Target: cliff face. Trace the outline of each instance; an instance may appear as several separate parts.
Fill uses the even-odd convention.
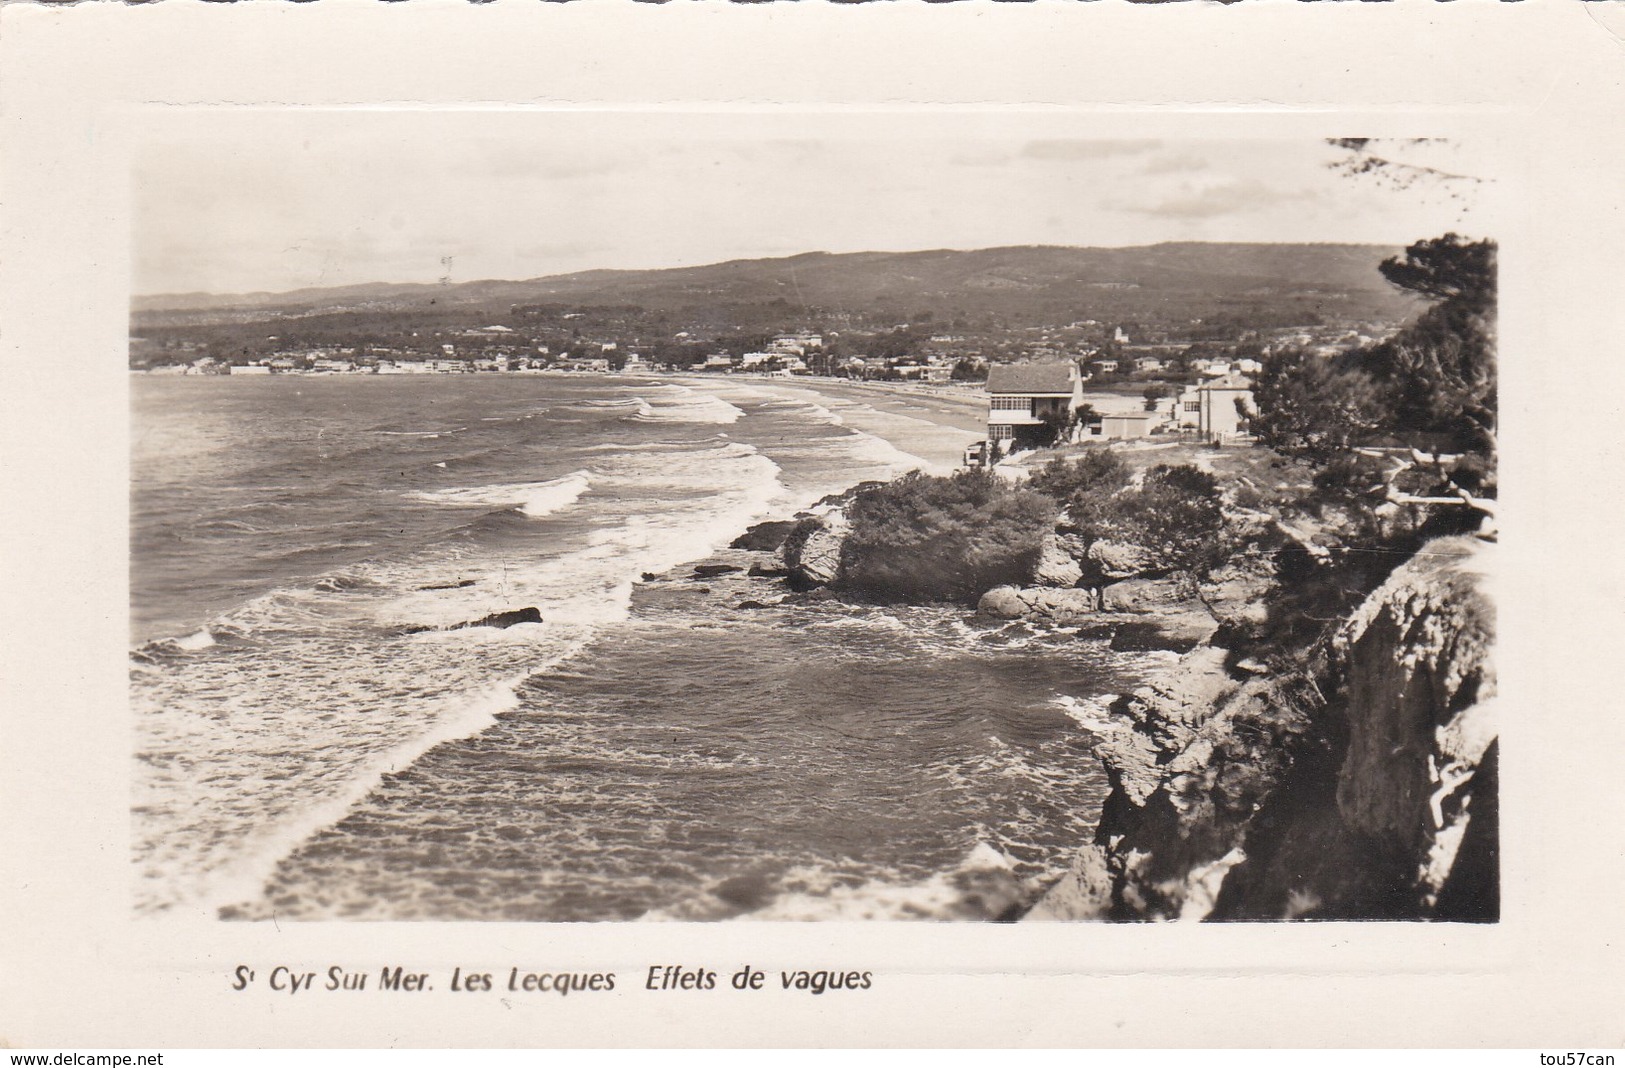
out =
[[[1308,652],[1296,670],[1254,674],[1257,666],[1216,644],[1188,652],[1160,681],[1116,702],[1119,724],[1097,747],[1113,786],[1094,842],[1082,850],[1072,870],[1028,915],[1035,919],[1159,919],[1412,918],[1495,920],[1498,914],[1497,819],[1492,606],[1482,587],[1496,547],[1471,537],[1431,541],[1366,598],[1329,641]],[[1243,612],[1213,640],[1224,643],[1254,622]]]
[[[1343,821],[1403,874],[1413,874],[1417,907],[1434,912],[1470,889],[1461,883],[1460,863],[1481,866],[1488,858],[1462,852],[1474,823],[1496,821],[1495,792],[1483,787],[1495,774],[1495,672],[1490,659],[1495,613],[1483,587],[1496,547],[1467,537],[1433,541],[1377,591],[1339,633],[1333,647],[1334,665],[1344,681],[1348,741],[1337,789],[1337,807]]]

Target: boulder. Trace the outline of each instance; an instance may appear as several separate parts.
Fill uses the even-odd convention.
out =
[[[827,514],[800,520],[785,542],[782,551],[791,582],[803,588],[831,584],[839,576],[842,548],[850,527],[844,512],[830,510]]]
[[[773,606],[756,600],[747,600],[741,602],[735,606],[735,610],[755,610],[766,609]]]
[[[725,574],[744,571],[743,567],[730,564],[704,564],[693,567],[692,578],[709,578]]]
[[[474,621],[458,624],[449,629],[461,629],[481,627],[505,628],[520,624],[531,623],[543,623],[543,618],[538,608],[532,607],[493,613]]]
[[[1217,631],[1217,623],[1206,612],[1175,612],[1137,617],[1117,626],[1112,636],[1110,649],[1122,652],[1167,651],[1184,654],[1205,644]]]
[[[999,586],[983,594],[978,603],[977,610],[979,614],[994,618],[1012,620],[1022,618],[1028,610],[1028,605],[1022,599],[1020,595],[1022,591],[1012,586]]]
[[[1135,578],[1114,583],[1101,590],[1100,605],[1102,610],[1112,612],[1143,613],[1178,607],[1201,609],[1200,604],[1191,605],[1190,589],[1186,582],[1175,578]]]
[[[747,577],[780,578],[790,575],[789,569],[765,566],[760,564],[752,564],[747,572]]]
[[[1113,878],[1108,866],[1109,858],[1105,847],[1089,844],[1080,849],[1071,868],[1022,919],[1033,921],[1101,920],[1110,917],[1113,893]]]
[[[1022,598],[1030,605],[1026,618],[1037,621],[1061,624],[1074,624],[1093,619],[1096,615],[1096,599],[1094,591],[1085,589],[1062,589],[1036,588],[1022,591]]]
[[[1044,537],[1034,575],[1037,585],[1066,588],[1076,586],[1083,576],[1083,570],[1077,558],[1071,551],[1061,535],[1052,533]]]
[[[1151,550],[1135,544],[1105,540],[1092,542],[1086,552],[1085,559],[1087,565],[1086,572],[1096,585],[1103,581],[1115,581],[1134,577],[1144,574],[1155,574],[1167,570],[1166,564]]]
[[[1003,619],[1023,619],[1039,622],[1062,624],[1074,624],[1095,618],[1095,596],[1093,591],[1084,589],[1058,589],[1041,587],[1023,588],[1002,586],[986,592],[978,602],[978,612],[986,616]]]

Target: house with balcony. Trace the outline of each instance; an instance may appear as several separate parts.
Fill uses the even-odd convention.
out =
[[[998,443],[999,449],[1030,448],[1050,443],[1052,421],[1071,417],[1082,404],[1082,380],[1076,364],[1068,362],[997,365],[991,368],[986,388],[989,396],[988,441]]]

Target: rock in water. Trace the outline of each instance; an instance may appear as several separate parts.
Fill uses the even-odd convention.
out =
[[[1039,587],[1021,588],[1002,586],[986,592],[978,602],[978,613],[995,618],[1029,620],[1035,622],[1067,625],[1088,621],[1096,617],[1094,592],[1086,589],[1060,589]]]
[[[999,586],[983,594],[978,603],[977,613],[994,618],[1012,620],[1022,618],[1029,606],[1021,599],[1019,589],[1012,586]]]
[[[426,585],[417,588],[421,591],[432,591],[458,589],[471,587],[475,585],[475,580],[471,579],[467,579],[456,582]]]
[[[531,607],[494,613],[477,620],[458,624],[448,629],[455,630],[482,627],[505,628],[524,623],[543,623],[543,618],[538,608]]]

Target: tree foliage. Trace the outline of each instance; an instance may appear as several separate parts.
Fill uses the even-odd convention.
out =
[[[1250,429],[1261,442],[1285,454],[1305,456],[1322,462],[1353,446],[1370,440],[1390,421],[1387,400],[1381,387],[1369,372],[1351,361],[1319,357],[1300,347],[1279,351],[1263,362],[1263,369],[1255,378],[1252,393],[1256,412],[1249,413]]]
[[[950,600],[972,603],[985,591],[1000,584],[1026,584],[1032,580],[1044,537],[1053,527],[1056,511],[1053,502],[1042,494],[1013,485],[986,469],[972,469],[941,478],[915,472],[857,495],[847,513],[852,527],[842,547],[841,585],[850,590],[879,597],[918,601]]]
[[[1125,542],[1146,548],[1172,567],[1200,574],[1217,565],[1225,557],[1225,521],[1216,477],[1191,465],[1159,465],[1148,471],[1138,485],[1121,488],[1115,493],[1089,493],[1074,495],[1067,506],[1071,525],[1086,539]]]
[[[1069,507],[1074,498],[1114,493],[1127,484],[1130,476],[1129,469],[1115,452],[1108,449],[1094,449],[1075,459],[1055,459],[1032,473],[1027,483],[1028,487],[1046,494],[1062,506]]]
[[[1043,427],[1040,438],[1040,445],[1047,446],[1059,445],[1068,441],[1077,423],[1075,413],[1065,409],[1046,411],[1041,418]]]
[[[1492,240],[1468,241],[1453,233],[1412,244],[1402,257],[1386,259],[1379,270],[1391,284],[1434,302],[1428,309],[1390,339],[1364,350],[1324,359],[1297,349],[1274,354],[1255,383],[1252,429],[1263,442],[1284,452],[1324,462],[1350,446],[1378,441],[1397,442],[1428,449],[1493,456],[1496,427],[1496,245]]]
[[[1387,259],[1379,269],[1392,284],[1437,302],[1415,321],[1371,352],[1373,371],[1384,384],[1393,410],[1396,435],[1427,445],[1442,445],[1449,451],[1494,455],[1497,419],[1496,324],[1496,244],[1491,241],[1468,242],[1454,234],[1411,245],[1403,259]]]

